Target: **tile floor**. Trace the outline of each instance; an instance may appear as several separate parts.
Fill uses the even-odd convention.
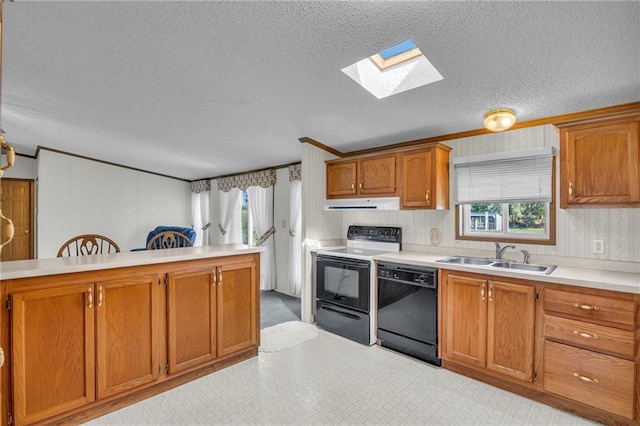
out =
[[[587,420],[479,382],[376,346],[368,347],[321,330],[318,337],[288,349],[271,353],[261,353],[256,357],[89,422],[90,425],[462,425],[594,425]]]

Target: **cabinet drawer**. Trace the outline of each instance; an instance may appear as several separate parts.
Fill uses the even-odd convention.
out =
[[[635,368],[634,362],[545,340],[544,353],[544,386],[545,390],[627,418],[633,419],[633,407]]]
[[[633,357],[634,353],[634,333],[631,331],[614,328],[581,321],[563,318],[544,314],[544,331],[545,337],[560,340],[601,351],[619,354],[623,356]]]
[[[633,327],[635,327],[635,302],[631,301],[612,298],[555,290],[546,289],[544,295],[544,307],[545,311],[551,311],[569,314],[587,319],[608,322]]]

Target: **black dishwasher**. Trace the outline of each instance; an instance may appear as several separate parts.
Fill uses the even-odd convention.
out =
[[[438,366],[442,365],[437,350],[438,345],[437,320],[438,292],[437,269],[389,263],[377,263],[378,291],[377,336],[383,346]]]

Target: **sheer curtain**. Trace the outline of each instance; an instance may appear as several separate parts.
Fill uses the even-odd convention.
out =
[[[292,180],[290,183],[290,216],[289,220],[290,226],[289,232],[290,236],[289,253],[289,280],[290,294],[300,297],[301,287],[302,245],[301,235],[302,219],[301,210],[302,212],[302,182],[299,180]]]
[[[197,181],[191,182],[192,197],[191,198],[191,223],[196,232],[196,239],[193,246],[198,246],[209,245],[209,233],[208,229],[210,228],[209,207],[210,181],[206,180]]]
[[[275,251],[274,238],[271,238],[276,229],[273,226],[273,185],[266,188],[258,186],[251,186],[247,188],[248,202],[248,210],[253,222],[254,228],[259,238],[259,245],[263,246],[265,250],[262,254],[261,259],[260,274],[261,290],[271,290],[275,288],[276,282]],[[249,241],[253,240],[250,235]]]
[[[218,225],[218,229],[221,234],[221,243],[235,243],[242,244],[242,202],[241,198],[242,192],[239,188],[231,188],[228,192],[220,191],[219,200],[219,212],[220,222]]]

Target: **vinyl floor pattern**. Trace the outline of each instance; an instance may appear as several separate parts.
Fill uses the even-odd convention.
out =
[[[369,347],[321,330],[316,338],[279,352],[261,353],[256,357],[89,422],[90,425],[594,425],[590,421],[440,368],[404,356],[377,346]]]

